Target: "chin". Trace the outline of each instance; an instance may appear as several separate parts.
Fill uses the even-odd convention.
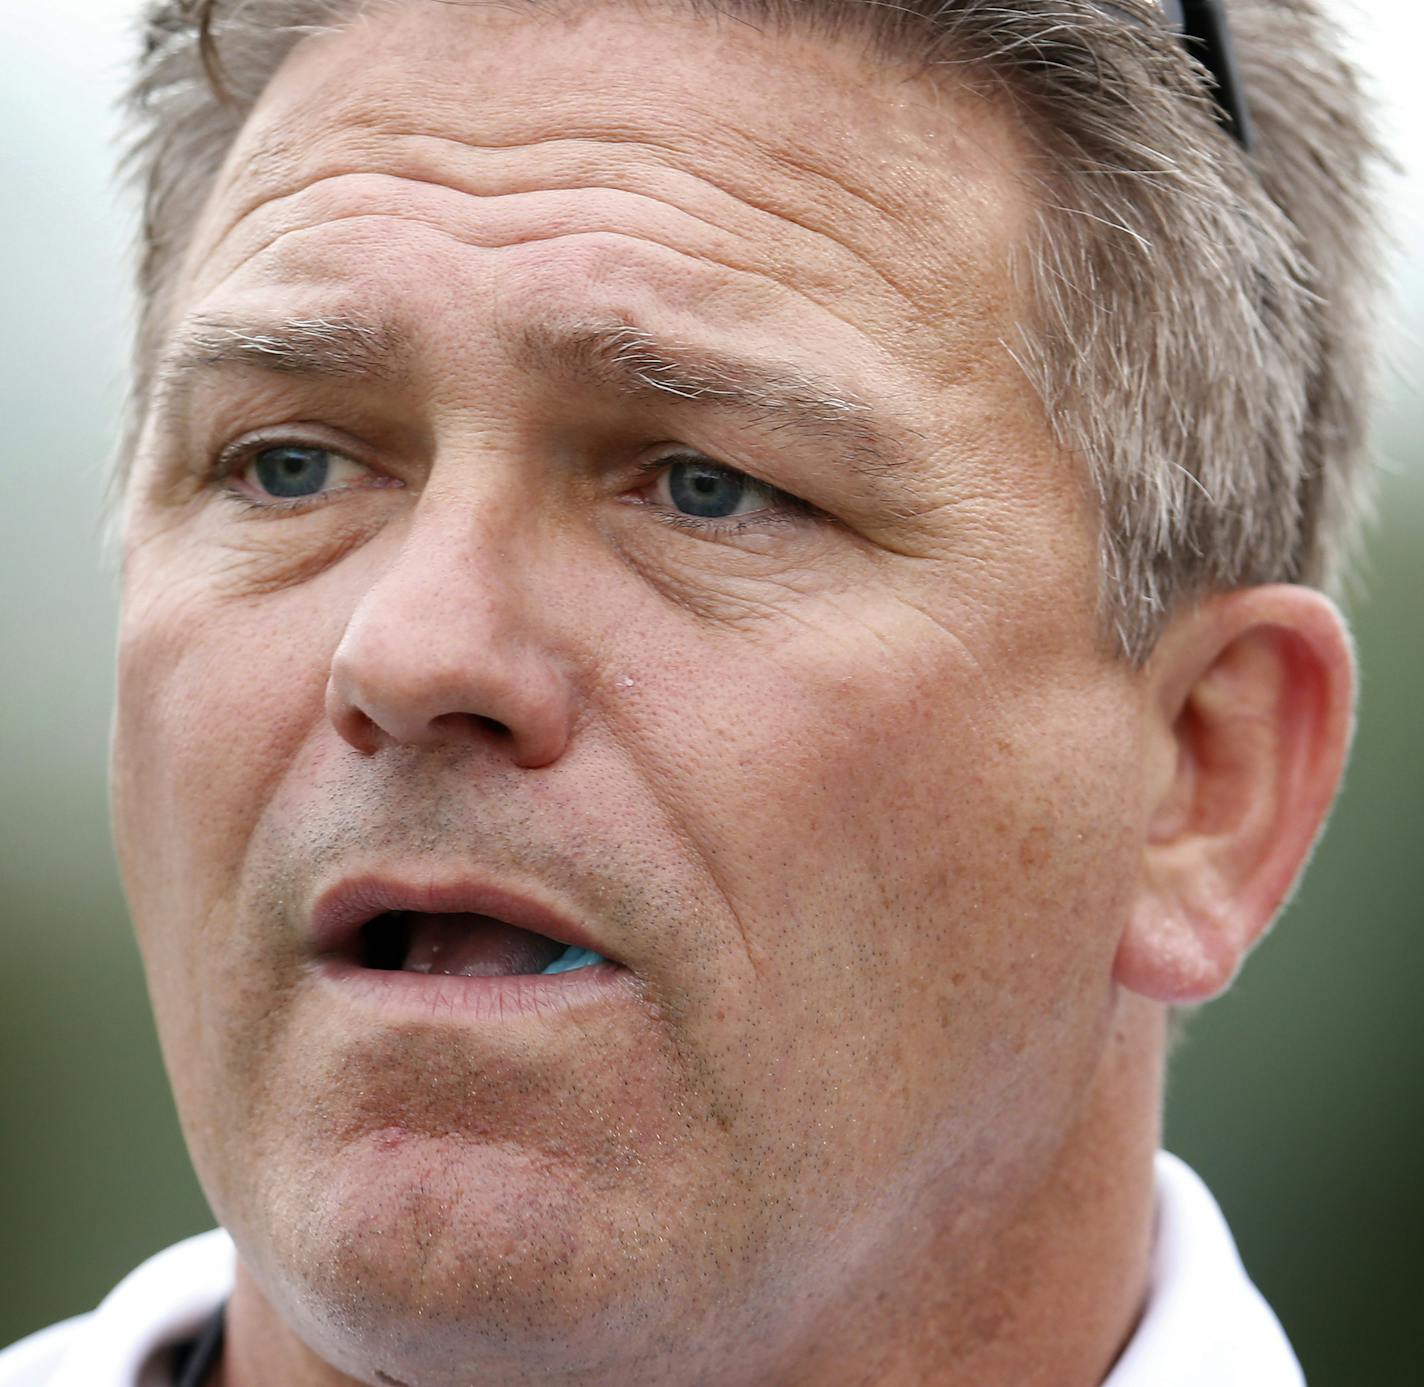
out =
[[[359,1155],[349,1149],[318,1193],[293,1200],[260,1249],[238,1246],[265,1296],[315,1353],[359,1381],[466,1387],[473,1381],[545,1383],[600,1372],[623,1383],[666,1376],[666,1352],[686,1344],[696,1296],[677,1296],[674,1287],[696,1285],[694,1268],[668,1266],[671,1247],[688,1248],[687,1237],[659,1237],[654,1217],[574,1179],[525,1152],[497,1146],[472,1147],[463,1137],[417,1138],[376,1131]]]

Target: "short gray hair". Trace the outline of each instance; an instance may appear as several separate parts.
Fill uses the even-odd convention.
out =
[[[1233,0],[1229,12],[1253,136],[1249,154],[1215,122],[1207,78],[1149,0],[768,0],[684,0],[694,11],[871,40],[873,51],[967,83],[1009,111],[1028,135],[1040,223],[1016,262],[1035,314],[1007,345],[1038,391],[1058,438],[1082,460],[1100,506],[1103,631],[1124,658],[1144,661],[1171,612],[1209,592],[1280,580],[1336,588],[1370,491],[1365,422],[1372,368],[1370,324],[1376,261],[1371,192],[1375,147],[1359,82],[1317,0]],[[307,35],[352,21],[374,0],[152,0],[144,16],[144,44],[128,107],[134,130],[128,165],[143,194],[134,408],[141,416],[179,259],[223,159],[257,98],[290,50]]]

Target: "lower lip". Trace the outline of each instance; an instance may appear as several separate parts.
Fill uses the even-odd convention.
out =
[[[348,960],[327,957],[317,962],[316,973],[323,983],[354,1003],[413,1019],[489,1023],[544,1017],[632,999],[632,974],[623,967],[605,962],[558,974],[471,977],[364,968]]]

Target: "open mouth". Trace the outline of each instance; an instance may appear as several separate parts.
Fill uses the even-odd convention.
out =
[[[503,977],[557,974],[587,968],[606,961],[603,956],[588,949],[556,940],[489,915],[470,912],[430,913],[392,909],[376,915],[360,926],[355,939],[355,959],[365,969],[435,975],[475,977]]]

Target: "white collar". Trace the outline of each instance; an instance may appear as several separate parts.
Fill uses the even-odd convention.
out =
[[[1161,1151],[1156,1160],[1157,1214],[1146,1307],[1135,1333],[1102,1387],[1304,1387],[1304,1376],[1278,1321],[1246,1273],[1220,1209],[1200,1178],[1177,1157]]]

